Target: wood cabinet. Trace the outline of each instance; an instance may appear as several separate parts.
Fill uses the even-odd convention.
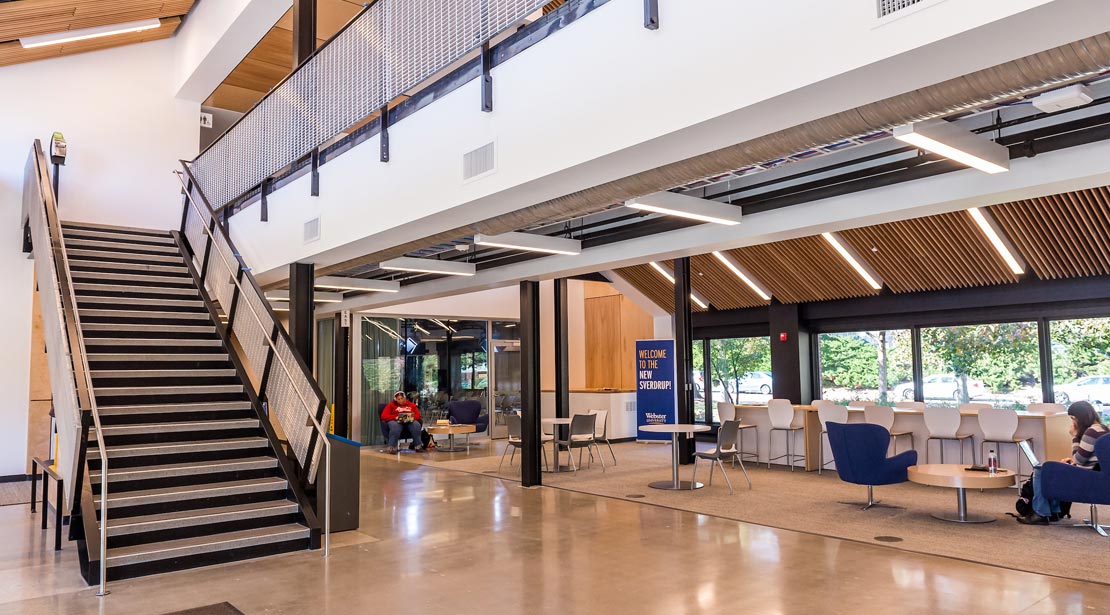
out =
[[[635,390],[635,341],[641,339],[651,339],[653,335],[653,319],[626,297],[618,293],[601,296],[589,292],[584,302],[585,332],[586,389],[608,388],[627,391]]]

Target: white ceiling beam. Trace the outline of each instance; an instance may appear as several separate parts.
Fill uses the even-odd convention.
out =
[[[340,290],[353,290],[383,292],[394,293],[400,290],[400,282],[384,280],[375,280],[359,278],[332,276],[320,276],[315,279],[314,284],[315,288],[320,288]]]

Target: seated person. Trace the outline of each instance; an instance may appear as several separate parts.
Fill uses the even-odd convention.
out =
[[[387,431],[387,451],[392,454],[397,452],[397,447],[402,434],[406,429],[415,445],[414,449],[419,452],[424,450],[422,443],[422,426],[420,421],[421,417],[419,409],[413,402],[407,400],[403,392],[398,391],[391,402],[382,410],[381,417]]]
[[[1110,432],[1110,428],[1103,424],[1093,405],[1086,401],[1078,401],[1069,406],[1068,413],[1072,420],[1070,431],[1073,441],[1073,453],[1072,457],[1062,459],[1061,462],[1093,470],[1100,462],[1094,452],[1095,441]],[[1018,519],[1019,523],[1044,525],[1061,517],[1060,502],[1046,498],[1042,495],[1040,466],[1033,471],[1033,497],[1031,503],[1034,512]]]

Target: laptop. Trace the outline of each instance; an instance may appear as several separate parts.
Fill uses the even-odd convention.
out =
[[[1030,442],[1028,441],[1023,441],[1019,443],[1019,447],[1033,468],[1039,467],[1041,463],[1037,457]]]

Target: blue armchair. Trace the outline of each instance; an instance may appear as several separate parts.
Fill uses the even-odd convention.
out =
[[[449,422],[453,424],[469,424],[475,426],[475,433],[481,433],[486,431],[488,427],[489,416],[481,414],[482,408],[481,402],[477,400],[455,400],[448,403],[447,412]],[[467,434],[467,445],[469,446],[469,434]]]
[[[890,458],[886,456],[890,441],[890,432],[882,426],[864,423],[850,424],[827,422],[825,426],[839,477],[845,482],[867,486],[868,498],[866,503],[840,502],[847,504],[862,505],[861,511],[877,506],[896,508],[902,507],[885,505],[874,499],[873,486],[902,483],[908,480],[907,469],[917,463],[917,451],[910,450]]]
[[[1090,518],[1082,523],[1075,524],[1076,527],[1090,527],[1106,538],[1108,526],[1099,525],[1097,504],[1110,505],[1110,469],[1101,466],[1102,462],[1110,464],[1110,437],[1104,436],[1095,441],[1094,451],[1100,462],[1100,468],[1095,470],[1077,467],[1059,462],[1045,462],[1041,467],[1041,484],[1045,496],[1051,499],[1076,503],[1085,503],[1090,505]]]

